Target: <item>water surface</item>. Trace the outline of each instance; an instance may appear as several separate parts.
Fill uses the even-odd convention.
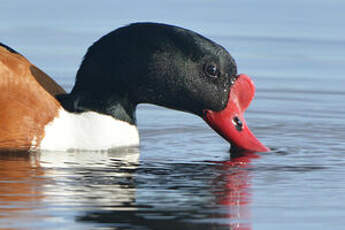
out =
[[[0,40],[16,49],[48,73],[68,91],[73,86],[74,75],[88,46],[102,35],[120,26],[137,21],[156,21],[180,25],[202,33],[224,46],[235,57],[240,71],[252,77],[257,87],[256,98],[245,115],[251,129],[273,151],[231,160],[228,152],[230,146],[195,116],[150,105],[140,105],[137,114],[141,139],[141,148],[126,148],[107,153],[82,152],[78,153],[47,152],[28,154],[1,154],[0,159],[0,228],[13,229],[290,229],[342,229],[345,223],[345,180],[345,145],[344,68],[345,62],[344,1],[313,1],[309,0],[282,2],[268,0],[260,1],[248,0],[239,2],[219,1],[212,2],[204,1],[134,1],[130,3],[102,1],[95,3],[60,1],[56,3],[42,1],[28,2],[4,1],[1,6],[0,25]]]

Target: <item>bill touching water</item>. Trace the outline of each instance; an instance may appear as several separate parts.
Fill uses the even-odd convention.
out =
[[[241,74],[237,78],[230,90],[227,107],[221,111],[216,112],[208,110],[205,111],[204,118],[208,124],[222,136],[231,143],[231,153],[235,155],[241,152],[267,152],[271,150],[263,145],[253,134],[248,127],[244,119],[244,112],[247,108],[254,97],[255,89],[254,83],[252,81],[247,75]]]
[[[149,105],[139,105],[137,113],[138,125],[141,138],[140,148],[120,150],[125,156],[117,152],[104,153],[70,152],[45,152],[29,155],[8,154],[0,156],[0,228],[21,229],[163,229],[306,229],[343,229],[344,224],[345,206],[341,201],[345,199],[344,186],[345,119],[343,66],[345,62],[345,35],[343,29],[345,3],[338,1],[298,1],[280,2],[268,0],[257,2],[249,0],[240,2],[219,1],[212,4],[205,2],[168,1],[164,3],[135,1],[131,3],[104,2],[90,3],[61,1],[57,4],[43,1],[17,3],[4,0],[0,17],[1,42],[15,48],[50,75],[68,91],[72,88],[76,70],[87,47],[104,34],[118,27],[137,21],[153,21],[179,25],[206,35],[229,50],[236,60],[239,72],[248,74],[256,84],[255,98],[245,113],[246,123],[255,135],[270,151],[230,159],[228,142],[222,139],[199,118],[188,114]],[[233,121],[240,128],[243,119]]]

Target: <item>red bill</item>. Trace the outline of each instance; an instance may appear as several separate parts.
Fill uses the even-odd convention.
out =
[[[216,112],[211,110],[205,110],[203,118],[216,132],[224,138],[231,143],[231,149],[236,149],[236,151],[257,152],[266,152],[271,150],[263,145],[254,135],[248,127],[245,120],[243,115],[245,111],[253,99],[255,92],[255,87],[253,82],[248,76],[244,74],[240,74],[231,89],[227,106],[221,111]]]

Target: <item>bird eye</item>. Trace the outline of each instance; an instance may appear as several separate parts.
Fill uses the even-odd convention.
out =
[[[215,78],[218,77],[219,72],[217,68],[214,64],[210,64],[206,66],[205,71],[208,76],[211,77]]]

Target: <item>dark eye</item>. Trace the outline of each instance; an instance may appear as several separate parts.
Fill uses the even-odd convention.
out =
[[[211,77],[215,78],[218,77],[219,72],[216,66],[217,65],[211,64],[210,64],[206,66],[205,71],[208,76]]]

